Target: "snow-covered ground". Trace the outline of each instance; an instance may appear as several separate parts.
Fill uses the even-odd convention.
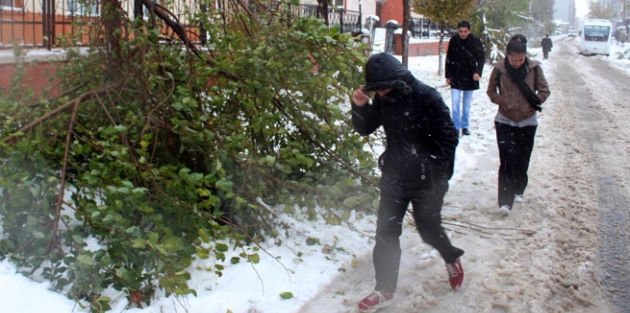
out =
[[[485,67],[481,90],[474,94],[471,122],[472,136],[462,137],[457,151],[455,172],[443,212],[446,226],[454,244],[467,250],[461,261],[467,274],[463,287],[454,293],[449,288],[443,262],[437,253],[421,241],[411,225],[406,225],[401,240],[403,251],[399,288],[393,308],[382,312],[611,312],[598,284],[599,274],[597,266],[598,255],[597,220],[590,220],[581,213],[581,207],[594,207],[596,212],[597,205],[580,198],[582,186],[579,181],[571,183],[572,189],[565,186],[568,179],[557,172],[558,164],[548,161],[568,148],[577,149],[554,127],[565,99],[554,90],[559,75],[556,71],[558,38],[554,38],[554,51],[542,65],[552,90],[551,98],[544,104],[530,170],[530,186],[526,192],[527,202],[516,206],[508,218],[500,218],[496,211],[496,175],[498,160],[493,123],[496,108],[484,93],[492,66]],[[197,291],[198,297],[166,298],[159,293],[149,307],[128,309],[125,297],[112,293],[114,312],[150,313],[173,312],[206,313],[264,313],[351,312],[356,302],[372,290],[374,282],[371,258],[375,220],[374,215],[352,212],[349,222],[338,226],[326,225],[323,221],[307,222],[299,216],[279,215],[290,228],[276,239],[263,242],[259,264],[226,264],[221,279],[212,272],[213,260],[197,260],[190,269],[192,277],[189,285]],[[50,313],[85,312],[64,296],[47,290],[48,284],[28,279],[17,273],[13,265],[5,260],[0,262],[0,312],[19,313]],[[438,76],[438,56],[410,57],[409,67],[418,79],[438,88],[449,107],[451,95],[442,77]],[[630,48],[630,43],[624,47],[615,44],[607,63],[630,73],[630,60],[617,60],[617,52]],[[543,59],[540,49],[531,49],[535,59]],[[567,160],[567,164],[578,164],[577,153]],[[290,292],[294,298],[283,299],[280,294]],[[571,48],[576,42],[566,42]],[[567,219],[573,213],[576,219]],[[230,251],[236,255],[242,251]],[[580,233],[571,233],[576,228]]]

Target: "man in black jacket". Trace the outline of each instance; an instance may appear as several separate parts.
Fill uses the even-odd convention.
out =
[[[452,245],[441,224],[441,212],[444,196],[448,189],[448,181],[453,173],[455,149],[458,143],[458,133],[451,120],[448,108],[437,91],[416,79],[396,58],[389,54],[381,53],[372,56],[365,65],[366,84],[352,94],[352,122],[356,131],[365,137],[382,126],[386,135],[386,150],[379,158],[379,167],[382,172],[380,184],[381,196],[379,205],[373,261],[375,268],[376,285],[374,291],[358,304],[358,312],[372,312],[391,303],[396,290],[401,253],[399,238],[402,232],[402,224],[408,205],[412,204],[414,221],[422,239],[437,250],[445,261],[451,287],[455,289],[462,285],[464,273],[459,259],[464,251]],[[374,98],[370,99],[370,92],[375,92]]]
[[[547,36],[541,40],[541,45],[543,52],[543,59],[548,59],[549,55],[549,53],[551,50],[553,46],[551,38],[549,38],[549,35],[545,35]]]
[[[485,53],[483,45],[480,39],[472,34],[470,23],[466,21],[461,21],[458,25],[458,34],[452,37],[449,42],[445,64],[445,72],[446,84],[451,86],[452,104],[452,119],[457,129],[462,131],[462,135],[470,135],[469,127],[470,109],[472,102],[473,91],[479,89],[479,81],[482,74],[485,63]]]

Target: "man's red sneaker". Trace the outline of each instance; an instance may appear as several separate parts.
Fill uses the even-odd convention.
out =
[[[372,313],[377,311],[378,309],[386,307],[391,304],[394,296],[394,294],[385,292],[378,291],[374,291],[369,295],[361,301],[360,301],[358,305],[358,309],[360,313]]]
[[[458,288],[462,285],[464,277],[464,271],[459,258],[457,258],[454,263],[446,264],[447,271],[449,276],[449,281],[451,286],[454,290]]]

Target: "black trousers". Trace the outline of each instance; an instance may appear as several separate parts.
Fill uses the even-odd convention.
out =
[[[495,127],[498,147],[500,160],[500,165],[498,175],[498,206],[506,205],[512,208],[515,194],[523,194],[528,184],[528,170],[533,149],[536,130],[538,126],[514,127],[506,124],[495,122]]]
[[[453,246],[441,225],[441,211],[443,203],[443,198],[448,188],[448,182],[421,188],[416,188],[399,184],[381,182],[381,196],[378,215],[375,246],[373,252],[373,260],[375,268],[376,285],[375,290],[392,293],[396,292],[401,255],[400,242],[399,238],[402,232],[403,219],[410,202],[413,209],[413,216],[418,231],[423,241],[435,248],[439,252],[446,263],[452,263],[465,252]]]

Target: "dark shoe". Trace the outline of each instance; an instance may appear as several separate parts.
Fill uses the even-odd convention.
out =
[[[454,290],[458,288],[462,285],[464,277],[464,271],[459,258],[457,258],[455,262],[446,265],[447,270],[449,278],[449,282],[451,286]]]
[[[463,128],[462,131],[462,135],[466,136],[471,135],[471,134],[467,128]]]
[[[394,295],[390,293],[378,291],[374,291],[360,302],[358,305],[358,311],[361,313],[370,313],[375,312],[379,309],[391,305]]]

